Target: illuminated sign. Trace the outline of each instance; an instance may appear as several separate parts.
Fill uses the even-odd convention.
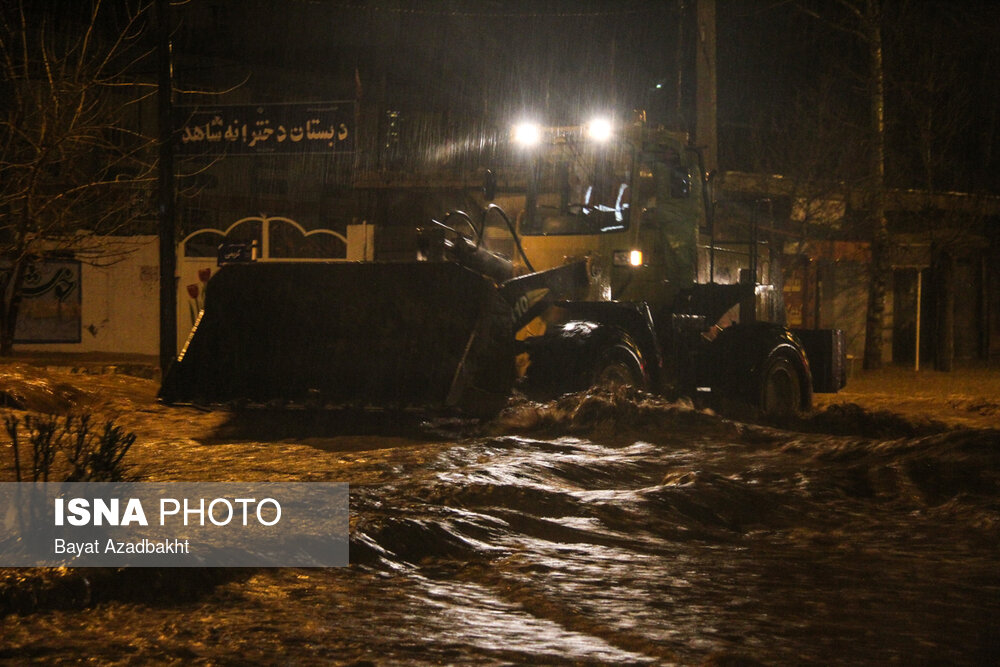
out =
[[[354,151],[354,136],[356,105],[354,101],[334,101],[327,102],[178,107],[175,125],[174,144],[177,155],[192,156],[244,155],[251,154],[348,153]]]

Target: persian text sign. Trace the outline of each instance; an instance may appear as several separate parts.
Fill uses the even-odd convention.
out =
[[[315,567],[348,565],[348,484],[333,483],[0,483],[0,567],[35,566],[109,567]]]
[[[354,136],[355,103],[351,101],[330,102],[178,107],[175,140],[175,149],[179,155],[346,153],[354,150]]]

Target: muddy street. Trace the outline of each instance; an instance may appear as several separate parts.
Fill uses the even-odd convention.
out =
[[[345,481],[351,484],[351,567],[327,569],[264,569],[234,572],[220,583],[186,595],[115,596],[77,608],[47,609],[4,617],[0,656],[5,661],[220,664],[722,664],[738,658],[768,664],[988,664],[1000,657],[1000,556],[1000,435],[992,429],[951,429],[894,437],[813,433],[735,422],[685,406],[634,396],[582,396],[543,406],[521,403],[489,426],[449,421],[334,429],[330,416],[250,417],[156,405],[125,380],[107,378],[90,396],[141,434],[135,464],[146,480],[270,480]],[[191,575],[176,569],[160,573],[167,582]]]

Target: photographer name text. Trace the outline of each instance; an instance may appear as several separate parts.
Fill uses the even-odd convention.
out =
[[[182,541],[178,539],[150,540],[145,538],[137,541],[116,541],[108,538],[101,550],[100,541],[96,539],[82,542],[75,542],[56,537],[54,541],[54,553],[60,555],[68,555],[77,556],[89,554],[188,554],[190,546],[187,539]]]

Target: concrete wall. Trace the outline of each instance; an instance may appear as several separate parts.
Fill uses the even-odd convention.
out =
[[[158,354],[159,301],[158,296],[158,244],[156,236],[137,236],[114,239],[114,243],[128,252],[122,260],[110,266],[101,268],[85,264],[81,265],[81,342],[50,344],[15,344],[15,350],[31,350],[53,352],[104,352]]]
[[[124,255],[122,260],[108,267],[99,267],[81,264],[81,339],[79,343],[17,343],[14,350],[49,352],[102,352],[159,355],[159,271],[158,240],[156,236],[114,237],[110,242]],[[204,279],[218,271],[217,257],[190,258],[178,256],[178,351],[185,342],[204,297]],[[353,261],[372,261],[374,253],[375,235],[373,225],[350,225],[347,229],[346,259]],[[195,287],[199,298],[191,298],[190,289]]]

